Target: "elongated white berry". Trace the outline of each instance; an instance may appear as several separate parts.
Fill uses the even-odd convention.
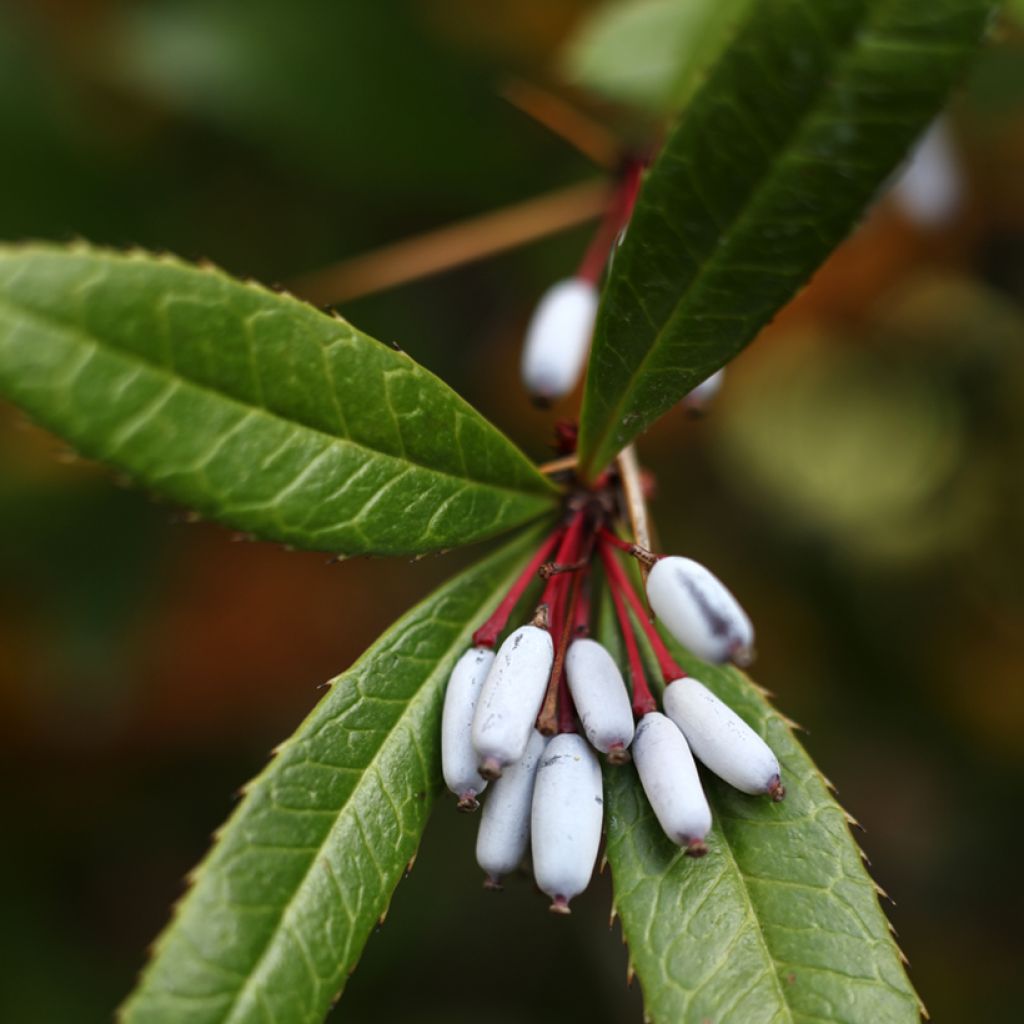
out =
[[[754,633],[750,620],[730,591],[708,569],[691,559],[673,556],[659,559],[649,573],[646,586],[651,608],[673,636],[697,656],[707,661],[720,663],[731,660],[740,665],[748,664],[752,660]]]
[[[569,688],[584,731],[592,746],[602,753],[609,754],[609,760],[617,763],[623,761],[634,735],[634,723],[629,697],[621,672],[609,652],[597,641],[587,638],[573,640],[567,652],[565,666]]]
[[[717,395],[724,381],[725,371],[724,367],[712,374],[688,393],[683,399],[683,406],[689,412],[696,415],[704,413],[709,405]]]
[[[472,726],[472,744],[477,754],[478,772],[487,779],[500,777],[503,767],[518,760],[523,756],[536,718],[542,704],[551,671],[554,655],[552,638],[548,630],[532,625],[526,625],[516,630],[502,643],[481,689]]]
[[[521,371],[524,384],[530,394],[541,401],[551,401],[571,392],[581,375],[590,341],[600,293],[593,284],[580,278],[571,278],[554,284],[542,297],[528,327],[522,358]]]
[[[494,784],[484,806],[477,836],[476,853],[477,862],[487,875],[485,887],[499,889],[501,877],[514,870],[523,859],[529,841],[532,798],[536,771],[548,740],[534,729],[521,759],[508,767]]]
[[[688,677],[673,681],[665,690],[663,700],[665,711],[686,737],[695,756],[713,772],[732,786],[747,794],[768,794],[777,801],[784,797],[779,763],[775,755],[761,737],[729,707],[697,680]]]
[[[711,826],[711,812],[702,788],[693,757],[684,735],[674,722],[659,712],[650,712],[642,717],[637,727],[633,745],[633,759],[646,796],[663,830],[670,839],[684,848],[689,856],[700,856],[707,852],[704,840]]]
[[[577,734],[563,733],[550,740],[542,756],[536,779],[531,818],[533,868],[537,886],[552,898],[551,911],[568,914],[570,900],[585,889],[591,877],[599,848],[603,815],[602,779],[597,757],[585,739]]]
[[[477,771],[478,758],[471,742],[471,729],[479,693],[495,657],[494,652],[487,647],[475,647],[465,652],[454,667],[447,685],[442,720],[442,769],[445,782],[449,790],[459,797],[459,809],[466,811],[475,811],[479,805],[476,799],[488,783]]]
[[[944,117],[938,117],[917,142],[909,159],[891,187],[891,196],[908,219],[925,228],[938,226],[952,219],[961,203],[964,188],[962,173],[950,134],[948,120]]]

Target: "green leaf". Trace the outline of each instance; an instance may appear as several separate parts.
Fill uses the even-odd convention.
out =
[[[89,456],[111,463],[165,496],[246,532],[297,546],[346,553],[419,553],[483,539],[534,518],[553,506],[554,490],[514,445],[438,379],[406,356],[295,299],[166,257],[98,251],[87,247],[0,247],[0,396],[8,397]]]
[[[355,966],[367,938],[388,907],[392,893],[417,848],[440,777],[439,730],[444,688],[453,663],[467,647],[484,610],[497,604],[539,537],[533,530],[440,588],[388,631],[351,669],[333,681],[330,691],[247,790],[244,799],[220,833],[210,854],[193,875],[193,884],[158,943],[137,988],[122,1008],[123,1024],[209,1024],[274,1021],[307,1024],[321,1021]]]
[[[683,106],[698,86],[705,71],[727,43],[739,19],[751,0],[621,0],[603,5],[583,23],[571,39],[562,59],[564,76],[575,85],[655,113],[665,113]]]
[[[823,5],[796,0],[751,4],[737,34],[690,103],[645,180],[628,233],[613,262],[597,320],[581,419],[580,452],[585,471],[592,477],[636,435],[744,347],[797,290],[850,229],[860,212],[931,118],[976,47],[992,5],[988,0],[841,0]]]
[[[702,769],[701,773],[714,818],[707,857],[688,859],[661,831],[631,766],[605,770],[606,854],[612,873],[615,905],[633,966],[643,988],[646,1016],[654,1024],[713,1021],[772,1022],[832,1022],[846,1024],[917,1024],[921,1008],[856,843],[849,831],[847,816],[831,794],[828,784],[796,739],[787,720],[769,705],[764,691],[737,669],[708,666],[670,644],[680,663],[738,713],[769,743],[781,762],[787,796],[781,804],[740,793]],[[621,646],[603,607],[602,638],[614,652]]]

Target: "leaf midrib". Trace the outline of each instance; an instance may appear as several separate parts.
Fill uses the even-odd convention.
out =
[[[261,969],[280,935],[290,909],[301,894],[346,811],[356,798],[363,780],[375,769],[383,751],[389,747],[401,723],[411,717],[439,673],[436,668],[421,685],[393,726],[386,734],[354,784],[349,794],[339,807],[329,828],[311,856],[307,867],[289,899],[283,906],[256,960],[237,989],[222,1018],[225,1024],[231,1024],[235,1013],[251,986],[255,985]],[[434,798],[433,787],[428,787],[425,803],[428,809]],[[458,636],[460,640],[469,636],[470,631],[468,627]],[[269,764],[261,774],[260,781],[269,768]],[[349,671],[358,669],[359,662]]]
[[[137,352],[128,352],[114,345],[105,343],[76,325],[22,305],[0,296],[0,310],[7,310],[8,314],[35,322],[44,328],[56,330],[77,339],[77,343],[93,347],[96,351],[110,355],[129,363],[136,361],[145,366],[148,371],[171,382],[177,382],[239,408],[322,438],[331,444],[350,447],[369,453],[373,457],[412,467],[431,474],[469,485],[520,496],[545,498],[540,491],[523,490],[485,482],[422,463],[406,456],[398,456],[378,450],[352,438],[339,436],[297,420],[293,420],[265,406],[246,402],[195,379],[177,370],[166,367]],[[533,465],[523,456],[526,465]]]
[[[699,268],[672,307],[672,311],[657,331],[636,367],[628,376],[627,385],[605,419],[606,425],[598,435],[598,442],[593,449],[595,454],[587,460],[586,475],[592,479],[603,467],[604,460],[596,457],[602,455],[610,437],[616,432],[637,380],[642,374],[665,334],[692,292],[699,288],[710,268],[716,264],[716,254],[742,226],[762,193],[775,181],[779,166],[790,150],[793,141],[801,135],[805,127],[821,108],[828,91],[816,93],[813,101],[793,122],[792,129],[769,163],[768,169],[750,188],[742,204],[718,236],[720,242],[709,249]],[[821,81],[829,81],[833,76],[834,70],[850,53],[874,11],[874,3],[869,0],[864,6],[862,15],[843,42],[835,50]],[[595,471],[594,462],[599,462]]]
[[[718,834],[721,841],[719,846],[727,855],[731,866],[740,882],[740,887],[743,894],[743,901],[754,924],[758,943],[770,967],[772,983],[789,1024],[795,1024],[794,1010],[786,998],[784,990],[778,976],[778,962],[768,943],[760,914],[751,896],[750,889],[746,882],[746,876],[740,866],[724,827],[724,818],[716,807],[714,816],[719,822]],[[716,802],[713,798],[709,801],[714,806]]]

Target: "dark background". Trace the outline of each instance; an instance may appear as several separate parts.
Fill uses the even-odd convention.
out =
[[[943,225],[917,226],[886,198],[790,308],[734,365],[714,414],[697,423],[674,411],[642,440],[641,455],[661,484],[653,509],[663,548],[710,564],[741,597],[758,625],[760,657],[754,674],[809,731],[806,745],[861,822],[875,877],[899,902],[889,910],[921,993],[937,1021],[1018,1021],[1022,951],[1018,847],[1024,726],[1024,484],[1024,64],[1021,33],[1009,19],[950,112],[964,195]],[[106,469],[65,459],[61,445],[0,404],[0,1020],[103,1022],[126,990],[235,792],[315,702],[318,684],[345,668],[391,620],[474,553],[406,563],[361,559],[328,568],[322,556],[236,542],[218,526],[185,524],[177,512],[117,483]],[[414,233],[596,175],[589,162],[499,97],[509,76],[556,86],[557,49],[590,4],[533,0],[358,3],[203,0],[188,2],[7,1],[0,10],[0,238],[72,239],[176,251],[273,284]],[[416,865],[347,990],[339,1017],[352,1021],[640,1021],[639,997],[625,988],[626,955],[608,924],[608,881],[595,885],[568,920],[554,920],[525,880],[497,897],[484,895],[473,859],[473,824],[441,803]],[[518,387],[517,354],[529,311],[546,284],[572,272],[589,235],[583,227],[467,267],[342,306],[348,319],[436,371],[542,460],[554,417],[533,411]],[[635,132],[642,119],[601,106],[595,110],[617,132]]]

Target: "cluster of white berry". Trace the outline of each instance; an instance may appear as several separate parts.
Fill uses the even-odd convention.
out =
[[[645,588],[651,609],[676,639],[705,661],[747,663],[752,655],[753,630],[749,619],[728,589],[704,567],[687,558],[652,556],[608,532],[599,505],[589,501],[545,541],[492,617],[474,636],[474,646],[461,657],[450,677],[443,711],[442,754],[444,780],[463,810],[474,811],[488,786],[475,852],[489,888],[499,888],[501,877],[518,868],[530,846],[534,877],[556,912],[568,913],[569,901],[587,887],[597,857],[603,822],[602,778],[597,753],[616,766],[632,759],[647,798],[666,835],[692,856],[703,855],[712,818],[693,757],[739,791],[783,799],[779,762],[765,743],[741,718],[673,660],[617,557],[622,548],[651,565]],[[590,572],[599,559],[616,612],[629,668],[631,690],[609,650],[588,636]],[[533,620],[510,633],[495,653],[494,648],[524,590],[538,574],[547,581]],[[647,682],[635,626],[641,629],[665,682],[662,715]]]

